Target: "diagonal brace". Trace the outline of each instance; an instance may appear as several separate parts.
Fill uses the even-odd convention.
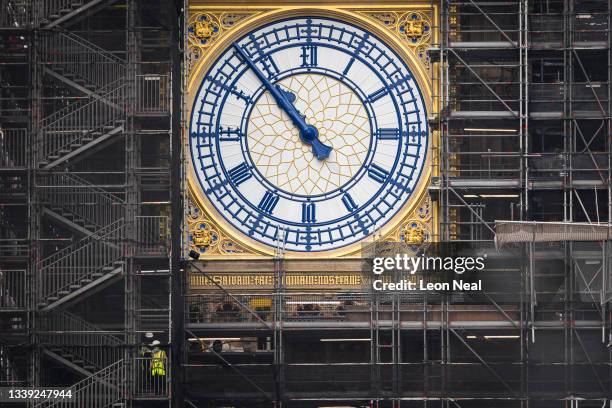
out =
[[[516,117],[519,115],[513,110],[511,108],[478,74],[465,60],[461,58],[457,52],[449,48],[448,50],[453,53],[460,62],[470,71],[493,96],[510,112]]]
[[[495,308],[513,325],[516,329],[520,329],[520,328],[516,323],[500,305],[492,298],[485,292],[484,291],[484,295]]]
[[[516,46],[516,42],[511,39],[495,22],[492,18],[490,18],[488,14],[483,11],[473,0],[469,0],[472,5],[494,26],[507,40],[512,45]]]
[[[463,199],[453,188],[449,186],[449,190],[453,192],[457,197],[485,226],[494,234],[496,233],[481,216]]]
[[[457,333],[455,329],[450,329],[451,331],[474,355],[495,377],[499,381],[514,395],[518,395],[499,374],[479,355],[465,340],[459,333]]]
[[[593,373],[601,389],[605,394],[606,390],[601,380],[587,351],[578,332],[574,328],[573,330],[574,334],[575,334],[579,344],[589,363]]]

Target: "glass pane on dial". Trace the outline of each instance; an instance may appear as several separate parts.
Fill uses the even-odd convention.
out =
[[[278,21],[256,29],[228,46],[207,72],[198,90],[191,112],[189,146],[193,167],[202,190],[214,208],[233,226],[252,239],[273,247],[280,237],[287,250],[309,252],[336,249],[362,240],[387,223],[407,203],[419,181],[425,164],[429,137],[423,95],[407,64],[386,44],[367,30],[345,22],[323,17],[300,17]]]

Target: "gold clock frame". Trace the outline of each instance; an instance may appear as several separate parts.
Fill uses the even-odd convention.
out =
[[[186,49],[185,118],[191,118],[191,108],[199,86],[205,74],[211,65],[233,40],[258,27],[279,19],[307,15],[337,18],[362,27],[377,35],[407,62],[423,94],[427,111],[430,115],[438,112],[437,102],[433,97],[437,92],[437,83],[432,79],[434,67],[428,60],[426,50],[429,45],[438,41],[438,14],[435,7],[428,3],[366,4],[359,2],[348,3],[300,2],[286,0],[275,4],[253,1],[236,4],[231,1],[215,4],[192,1],[188,7],[187,28],[194,28],[186,37]],[[214,207],[200,189],[192,165],[187,163],[187,200],[185,234],[185,247],[200,252],[200,259],[218,260],[261,259],[275,255],[276,249],[246,236],[230,224]],[[284,257],[292,259],[320,258],[325,259],[359,257],[364,243],[370,243],[377,239],[394,242],[404,241],[416,245],[426,241],[435,241],[437,236],[437,211],[427,191],[431,177],[435,174],[434,155],[438,141],[438,132],[431,131],[428,155],[421,179],[415,189],[413,198],[388,222],[371,236],[353,244],[333,250],[307,253],[290,251],[284,251]],[[185,157],[189,157],[188,137],[184,137],[183,146]],[[421,22],[419,31],[419,25],[407,20],[407,16]],[[429,27],[427,34],[423,35],[423,24]],[[185,135],[190,134],[187,122]],[[407,25],[400,29],[403,20]],[[201,16],[207,16],[203,24]]]

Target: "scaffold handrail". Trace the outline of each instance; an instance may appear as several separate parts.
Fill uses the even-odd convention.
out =
[[[120,360],[96,372],[90,376],[76,383],[70,387],[73,393],[73,400],[60,401],[48,400],[34,405],[34,408],[50,408],[54,407],[63,408],[63,407],[70,408],[76,407],[81,408],[85,408],[94,406],[102,408],[112,406],[112,404],[125,398],[127,395],[125,388],[125,374],[126,368],[123,360]]]
[[[58,27],[59,33],[70,39],[74,42],[77,43],[93,52],[98,53],[103,56],[110,61],[122,64],[126,64],[125,60],[92,42],[91,42],[76,34],[60,27]]]
[[[43,330],[39,331],[40,344],[49,348],[53,353],[58,352],[63,356],[74,356],[73,362],[86,368],[93,367],[92,371],[105,367],[121,359],[124,352],[122,347],[123,341],[118,337],[104,332],[101,328],[86,321],[75,315],[64,310],[55,310],[47,316],[46,322],[48,331]]]
[[[61,212],[63,217],[73,217],[76,223],[80,220],[85,222],[85,229],[90,224],[97,229],[112,223],[124,216],[124,200],[116,195],[94,185],[82,178],[71,173],[63,172],[50,174],[42,180],[49,185],[40,185],[41,197],[52,210]]]
[[[42,37],[41,49],[45,67],[65,77],[70,76],[75,82],[82,78],[85,87],[102,88],[126,75],[126,68],[125,61],[93,44],[81,37],[69,32],[61,31]]]
[[[124,220],[120,219],[111,224],[104,227],[95,233],[80,240],[46,257],[42,259],[38,262],[39,267],[42,268],[52,265],[59,260],[73,253],[92,241],[106,242],[110,244],[120,244],[119,238],[115,233],[124,228]]]
[[[43,118],[40,123],[41,131],[53,125],[55,125],[61,120],[65,120],[69,115],[73,115],[82,110],[92,106],[94,104],[99,103],[103,103],[109,106],[115,105],[113,102],[119,102],[123,100],[123,91],[125,88],[125,78],[123,77],[111,83],[110,83],[100,90],[98,94],[82,99],[67,106]],[[66,129],[70,129],[76,126],[80,129],[83,128],[83,123],[77,121],[65,124]],[[117,106],[115,109],[119,110]]]
[[[114,335],[106,333],[99,327],[65,310],[55,310],[48,315],[46,320],[49,328],[53,328],[52,332],[43,332],[45,338],[49,339],[53,336],[53,344],[63,345],[90,346],[120,346],[124,343],[122,339]],[[86,343],[81,336],[95,336],[95,342],[88,340]]]
[[[72,292],[75,288],[79,288],[86,284],[85,280],[89,283],[108,274],[113,273],[122,267],[118,264],[123,259],[123,236],[125,229],[125,222],[121,219],[105,228],[103,236],[92,235],[44,259],[39,262],[39,269],[42,281],[41,286],[42,298],[47,301],[53,296],[59,298]]]

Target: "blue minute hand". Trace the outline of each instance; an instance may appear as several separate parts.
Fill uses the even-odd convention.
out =
[[[279,86],[274,86],[249,57],[239,44],[233,42],[233,46],[239,55],[264,85],[273,97],[278,105],[289,117],[293,123],[300,131],[300,137],[303,142],[311,145],[313,153],[319,160],[323,160],[329,157],[332,148],[320,142],[318,138],[318,132],[317,128],[307,123],[299,112],[295,107],[287,98],[284,91]]]

